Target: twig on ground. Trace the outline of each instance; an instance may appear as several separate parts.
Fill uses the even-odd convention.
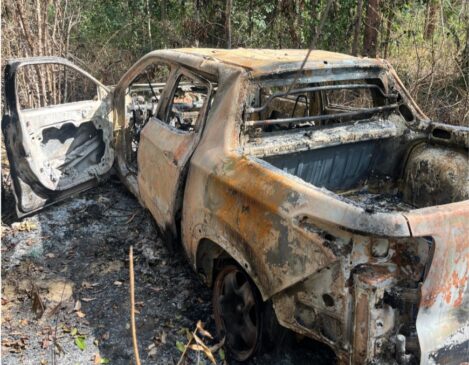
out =
[[[180,358],[177,364],[177,365],[181,365],[189,348],[194,338],[194,335],[197,330],[197,328],[192,332],[187,344],[185,345],[184,350],[182,353]]]
[[[130,296],[131,306],[130,310],[131,318],[131,325],[132,339],[133,347],[135,358],[136,365],[140,365],[140,359],[139,355],[137,338],[135,320],[135,292],[134,279],[133,256],[133,246],[130,246],[129,255],[129,263],[130,285]]]
[[[136,210],[126,222],[126,224],[128,224],[132,222],[135,217],[139,212],[139,210]]]
[[[52,365],[56,365],[56,348],[59,349],[59,352],[63,351],[63,350],[57,341],[58,318],[58,307],[59,309],[62,303],[66,285],[66,281],[64,281],[64,285],[63,286],[60,300],[58,305],[57,306],[57,310],[54,314],[54,317],[55,325],[53,334],[52,339],[53,346],[52,347]]]

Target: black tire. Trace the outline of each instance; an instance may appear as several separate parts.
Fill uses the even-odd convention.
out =
[[[255,285],[246,273],[237,265],[230,264],[222,268],[218,273],[214,282],[212,302],[216,328],[219,338],[225,338],[225,347],[233,359],[239,361],[245,361],[254,355],[260,352],[262,346],[263,334],[263,303],[260,294]]]

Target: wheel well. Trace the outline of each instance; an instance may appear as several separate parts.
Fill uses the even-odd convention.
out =
[[[266,289],[260,285],[259,278],[254,267],[245,258],[242,254],[236,250],[235,245],[226,243],[228,244],[226,249],[214,241],[208,238],[200,239],[197,249],[195,267],[197,272],[208,286],[211,287],[218,272],[224,266],[230,263],[234,263],[244,270],[253,282],[260,293],[264,302],[270,298],[263,289]]]
[[[196,259],[196,269],[198,274],[202,276],[207,285],[211,287],[213,283],[215,277],[221,265],[226,263],[230,261],[236,262],[223,248],[211,240],[209,239],[202,239],[199,243],[197,248]]]

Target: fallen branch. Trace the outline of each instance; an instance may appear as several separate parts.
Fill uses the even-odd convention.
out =
[[[129,255],[129,263],[130,285],[130,296],[131,306],[130,310],[131,318],[131,325],[132,339],[133,347],[135,358],[136,365],[141,365],[139,355],[137,338],[135,320],[135,296],[134,279],[133,256],[133,246],[130,246]]]

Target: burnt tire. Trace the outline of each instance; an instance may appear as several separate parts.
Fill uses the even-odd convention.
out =
[[[230,264],[222,268],[218,273],[214,283],[212,301],[215,322],[217,333],[220,338],[225,338],[225,347],[233,359],[239,361],[244,361],[256,354],[260,352],[262,345],[263,324],[264,320],[263,313],[263,305],[261,297],[255,285],[246,273],[237,265]]]

